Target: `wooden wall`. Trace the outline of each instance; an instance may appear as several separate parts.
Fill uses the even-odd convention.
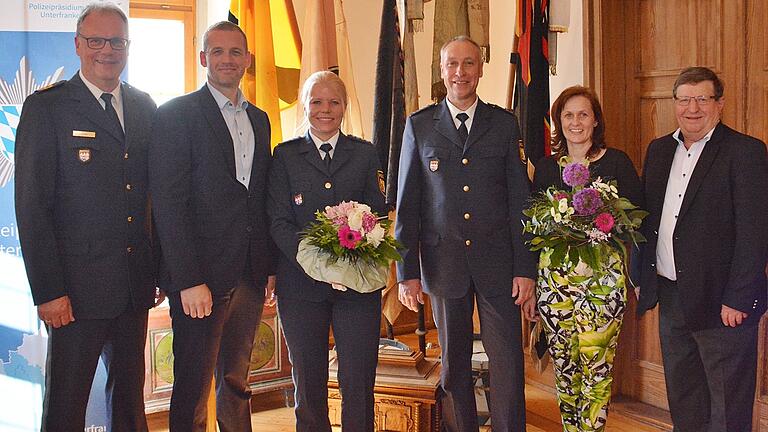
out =
[[[766,140],[768,132],[768,47],[765,26],[768,21],[768,2],[756,0],[584,0],[585,85],[594,87],[601,99],[606,119],[608,144],[626,151],[640,170],[647,145],[654,138],[671,132],[677,128],[672,97],[672,85],[680,70],[687,66],[702,65],[714,69],[725,82],[725,99],[724,122],[737,129]],[[666,395],[658,335],[658,316],[655,310],[637,320],[632,306],[625,320],[620,344],[614,392],[656,407],[667,409]],[[760,330],[759,366],[754,431],[768,431],[768,326],[764,318]]]

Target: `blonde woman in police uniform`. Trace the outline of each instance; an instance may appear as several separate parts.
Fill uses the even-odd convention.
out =
[[[304,84],[301,95],[310,129],[306,135],[280,144],[275,149],[269,187],[268,211],[271,219],[271,233],[281,253],[278,260],[276,289],[277,303],[292,364],[296,407],[296,431],[330,431],[327,400],[328,369],[327,364],[329,331],[332,326],[339,364],[338,376],[342,397],[342,428],[352,431],[373,431],[374,411],[373,389],[377,359],[381,306],[381,295],[379,291],[363,294],[350,290],[342,291],[334,289],[327,283],[314,280],[307,276],[296,260],[300,232],[315,219],[315,211],[351,200],[369,205],[377,214],[385,214],[384,196],[379,186],[380,166],[373,144],[361,139],[344,135],[340,128],[347,101],[347,94],[343,81],[331,72],[323,71],[311,75]]]

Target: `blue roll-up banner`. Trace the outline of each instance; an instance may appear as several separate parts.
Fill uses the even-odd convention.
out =
[[[2,0],[0,11],[0,308],[0,408],[0,430],[6,432],[22,432],[39,431],[40,427],[45,380],[45,363],[47,340],[46,330],[38,319],[29,289],[21,253],[14,208],[14,148],[16,130],[25,98],[39,88],[59,80],[71,78],[79,68],[79,59],[75,54],[74,39],[77,18],[81,10],[94,0]],[[105,371],[101,362],[91,392],[88,409],[85,432],[110,431],[106,418],[104,399]],[[120,7],[128,14],[128,0],[112,0]]]

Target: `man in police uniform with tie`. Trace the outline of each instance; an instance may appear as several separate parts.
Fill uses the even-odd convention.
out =
[[[23,107],[16,140],[16,210],[23,256],[34,301],[49,333],[42,431],[82,431],[92,380],[100,357],[104,360],[108,373],[106,396],[112,431],[146,431],[143,396],[144,372],[144,348],[147,326],[147,311],[154,303],[155,283],[147,210],[147,145],[151,121],[156,107],[150,96],[119,80],[129,52],[128,21],[123,11],[109,2],[87,6],[79,17],[74,42],[81,70],[68,81],[59,82],[28,97]]]
[[[478,431],[471,366],[473,335],[472,316],[475,300],[478,306],[483,344],[490,361],[491,387],[490,411],[494,431],[524,431],[525,425],[524,383],[520,307],[533,293],[537,257],[527,249],[522,236],[521,213],[530,192],[525,166],[519,159],[517,122],[512,114],[500,108],[480,101],[475,92],[483,69],[478,45],[465,36],[459,36],[441,47],[441,75],[447,90],[446,100],[410,115],[405,128],[399,170],[396,237],[404,246],[403,260],[398,263],[399,298],[404,305],[415,311],[425,292],[429,294],[442,352],[442,385],[445,395],[442,401],[444,424],[447,431]]]

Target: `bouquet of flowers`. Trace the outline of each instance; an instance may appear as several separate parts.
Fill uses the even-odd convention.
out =
[[[335,206],[327,206],[324,211],[316,211],[316,221],[310,224],[308,228],[302,232],[296,259],[308,275],[314,279],[330,283],[336,288],[344,291],[347,287],[362,293],[371,292],[386,286],[390,263],[401,258],[397,250],[400,246],[390,233],[391,221],[385,217],[379,218],[371,210],[369,206],[352,201],[345,201]]]
[[[646,241],[642,234],[638,231],[643,219],[649,213],[640,209],[627,199],[620,196],[615,181],[603,181],[600,177],[590,182],[590,173],[587,165],[570,162],[568,157],[562,157],[558,164],[563,167],[562,177],[565,184],[571,187],[570,191],[559,190],[555,187],[551,187],[532,198],[530,205],[523,213],[531,219],[524,223],[524,232],[533,234],[533,238],[528,241],[534,251],[548,248],[552,250],[550,257],[550,266],[560,267],[566,260],[575,265],[581,262],[592,269],[598,269],[606,256],[614,250],[619,251],[626,266],[627,258],[626,241],[635,244]]]

